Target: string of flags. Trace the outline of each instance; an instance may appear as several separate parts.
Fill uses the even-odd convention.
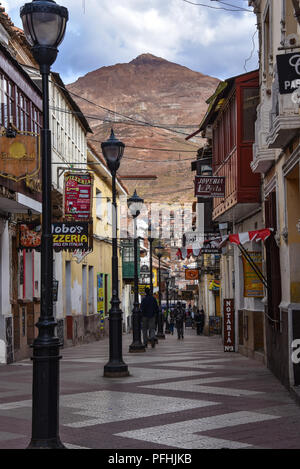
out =
[[[203,242],[202,247],[192,248],[181,248],[177,250],[176,256],[181,260],[188,259],[191,257],[197,257],[201,254],[206,253],[215,253],[223,247],[229,242],[236,245],[243,245],[248,242],[257,241],[255,242],[264,241],[269,238],[274,229],[270,228],[267,228],[265,229],[257,230],[240,233],[221,236],[214,238],[208,239]]]

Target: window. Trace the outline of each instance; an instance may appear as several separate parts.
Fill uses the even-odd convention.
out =
[[[258,88],[244,88],[242,92],[243,119],[243,141],[255,141],[255,123],[257,118],[257,114],[256,110],[259,103],[259,92]]]
[[[295,17],[295,12],[293,4],[291,0],[287,0],[289,1],[285,1],[285,25],[286,37],[292,34],[297,34],[297,20]],[[290,44],[290,45],[294,45],[293,39],[291,39]]]
[[[96,189],[96,216],[97,218],[102,219],[102,194],[100,190]]]
[[[267,83],[268,86],[271,86],[271,83],[272,77],[270,73],[270,66],[272,62],[273,57],[272,56],[272,48],[271,50],[272,45],[271,30],[272,32],[271,22],[271,18],[270,7],[269,5],[264,16],[263,35],[263,48],[264,58],[263,56],[264,62],[264,70],[265,76]]]
[[[107,223],[111,225],[112,223],[112,202],[109,198],[107,201]]]
[[[82,314],[85,315],[87,314],[87,267],[86,265],[82,265]]]

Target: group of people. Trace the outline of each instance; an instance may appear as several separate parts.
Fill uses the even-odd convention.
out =
[[[147,347],[149,341],[153,349],[156,343],[156,328],[158,321],[159,307],[157,301],[152,294],[150,289],[146,288],[145,292],[146,294],[141,303],[142,323],[143,342],[145,347]],[[178,302],[176,307],[170,313],[170,317],[168,320],[168,313],[166,320],[168,324],[169,331],[173,336],[174,332],[174,327],[176,327],[178,338],[179,340],[184,338],[184,324],[188,314],[192,314],[186,312],[182,303]],[[202,308],[191,315],[197,330],[197,335],[201,335],[203,331],[205,314]]]

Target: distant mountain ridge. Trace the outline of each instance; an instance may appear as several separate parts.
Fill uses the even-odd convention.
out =
[[[159,57],[146,53],[140,55],[128,63],[109,66],[90,72],[68,86],[69,91],[98,105],[98,107],[72,95],[87,117],[93,132],[90,138],[94,146],[100,149],[100,142],[108,139],[112,125],[116,136],[125,143],[126,148],[119,172],[121,176],[136,175],[157,175],[157,181],[126,181],[126,185],[132,193],[134,189],[149,202],[156,201],[172,202],[193,200],[193,175],[191,171],[191,161],[196,158],[197,150],[203,143],[200,138],[187,142],[184,138],[196,130],[207,108],[206,100],[213,94],[219,82],[216,78],[210,77]]]

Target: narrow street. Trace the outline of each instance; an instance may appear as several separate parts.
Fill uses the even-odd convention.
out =
[[[123,335],[123,357],[130,369],[130,377],[109,379],[101,377],[108,355],[108,338],[102,341],[63,350],[61,366],[60,438],[68,448],[101,449],[119,450],[124,449],[223,449],[258,448],[275,449],[299,447],[300,421],[300,409],[288,392],[264,365],[235,353],[224,354],[220,337],[198,337],[193,329],[186,328],[184,340],[179,341],[176,335],[167,335],[165,340],[161,340],[155,349],[150,348],[143,354],[129,354],[128,349],[132,339],[131,335]],[[31,428],[31,390],[32,368],[30,359],[13,364],[0,366],[0,449],[23,449],[28,445]]]

